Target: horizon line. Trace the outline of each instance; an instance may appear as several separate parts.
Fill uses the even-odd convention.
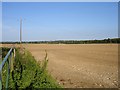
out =
[[[75,39],[69,39],[68,40],[66,39],[56,40],[25,40],[21,42],[46,42],[46,41],[48,42],[51,41],[50,42],[54,41],[52,42],[57,41],[86,41],[99,40],[112,39],[120,39],[120,37],[116,37],[114,38],[110,38],[98,39],[88,39],[82,40],[84,39],[81,40],[77,39],[79,40]],[[21,41],[0,41],[0,43],[3,42],[19,42]]]

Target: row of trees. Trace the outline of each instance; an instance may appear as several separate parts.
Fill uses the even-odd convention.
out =
[[[51,41],[36,41],[22,42],[23,43],[30,43],[43,44],[86,44],[99,43],[97,44],[102,43],[120,43],[120,38],[112,38],[114,39],[107,38],[109,39],[97,40],[65,40]],[[4,44],[8,43],[15,44],[13,43],[19,44],[19,42],[1,42]]]

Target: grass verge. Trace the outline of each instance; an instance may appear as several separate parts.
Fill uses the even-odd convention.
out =
[[[51,76],[52,75],[49,75],[46,69],[48,60],[47,59],[47,52],[45,58],[45,59],[41,65],[38,64],[35,59],[31,54],[31,53],[25,50],[20,51],[20,49],[16,49],[16,54],[14,62],[14,69],[11,73],[10,71],[9,87],[9,88],[20,89],[20,88],[25,89],[36,89],[41,88],[45,89],[52,88],[59,88],[59,89],[61,88]],[[2,75],[3,81],[2,79],[3,84],[3,88],[5,88],[6,76],[6,64],[5,67],[3,69]]]

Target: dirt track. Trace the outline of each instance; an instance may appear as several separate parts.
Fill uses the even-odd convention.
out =
[[[110,44],[103,44],[99,45],[95,44],[77,45],[64,45],[58,44],[60,45],[50,44],[46,45],[42,44],[28,44],[23,46],[29,50],[36,59],[38,61],[42,61],[44,58],[45,54],[45,50],[47,50],[49,60],[48,65],[48,70],[51,75],[57,80],[59,84],[63,85],[65,87],[74,88],[78,87],[93,88],[108,87],[112,88],[117,87],[118,83],[118,45]]]

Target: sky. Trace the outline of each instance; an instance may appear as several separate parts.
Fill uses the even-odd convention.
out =
[[[119,2],[120,0],[1,0],[4,2]]]
[[[2,42],[2,3],[0,1],[0,42]]]
[[[20,33],[20,19],[21,17],[23,21],[22,26],[22,40],[25,41],[36,41],[63,40],[83,40],[94,39],[114,38],[118,37],[118,3],[116,2],[37,2],[20,2],[3,2],[2,5],[2,40],[5,41],[19,41]]]

